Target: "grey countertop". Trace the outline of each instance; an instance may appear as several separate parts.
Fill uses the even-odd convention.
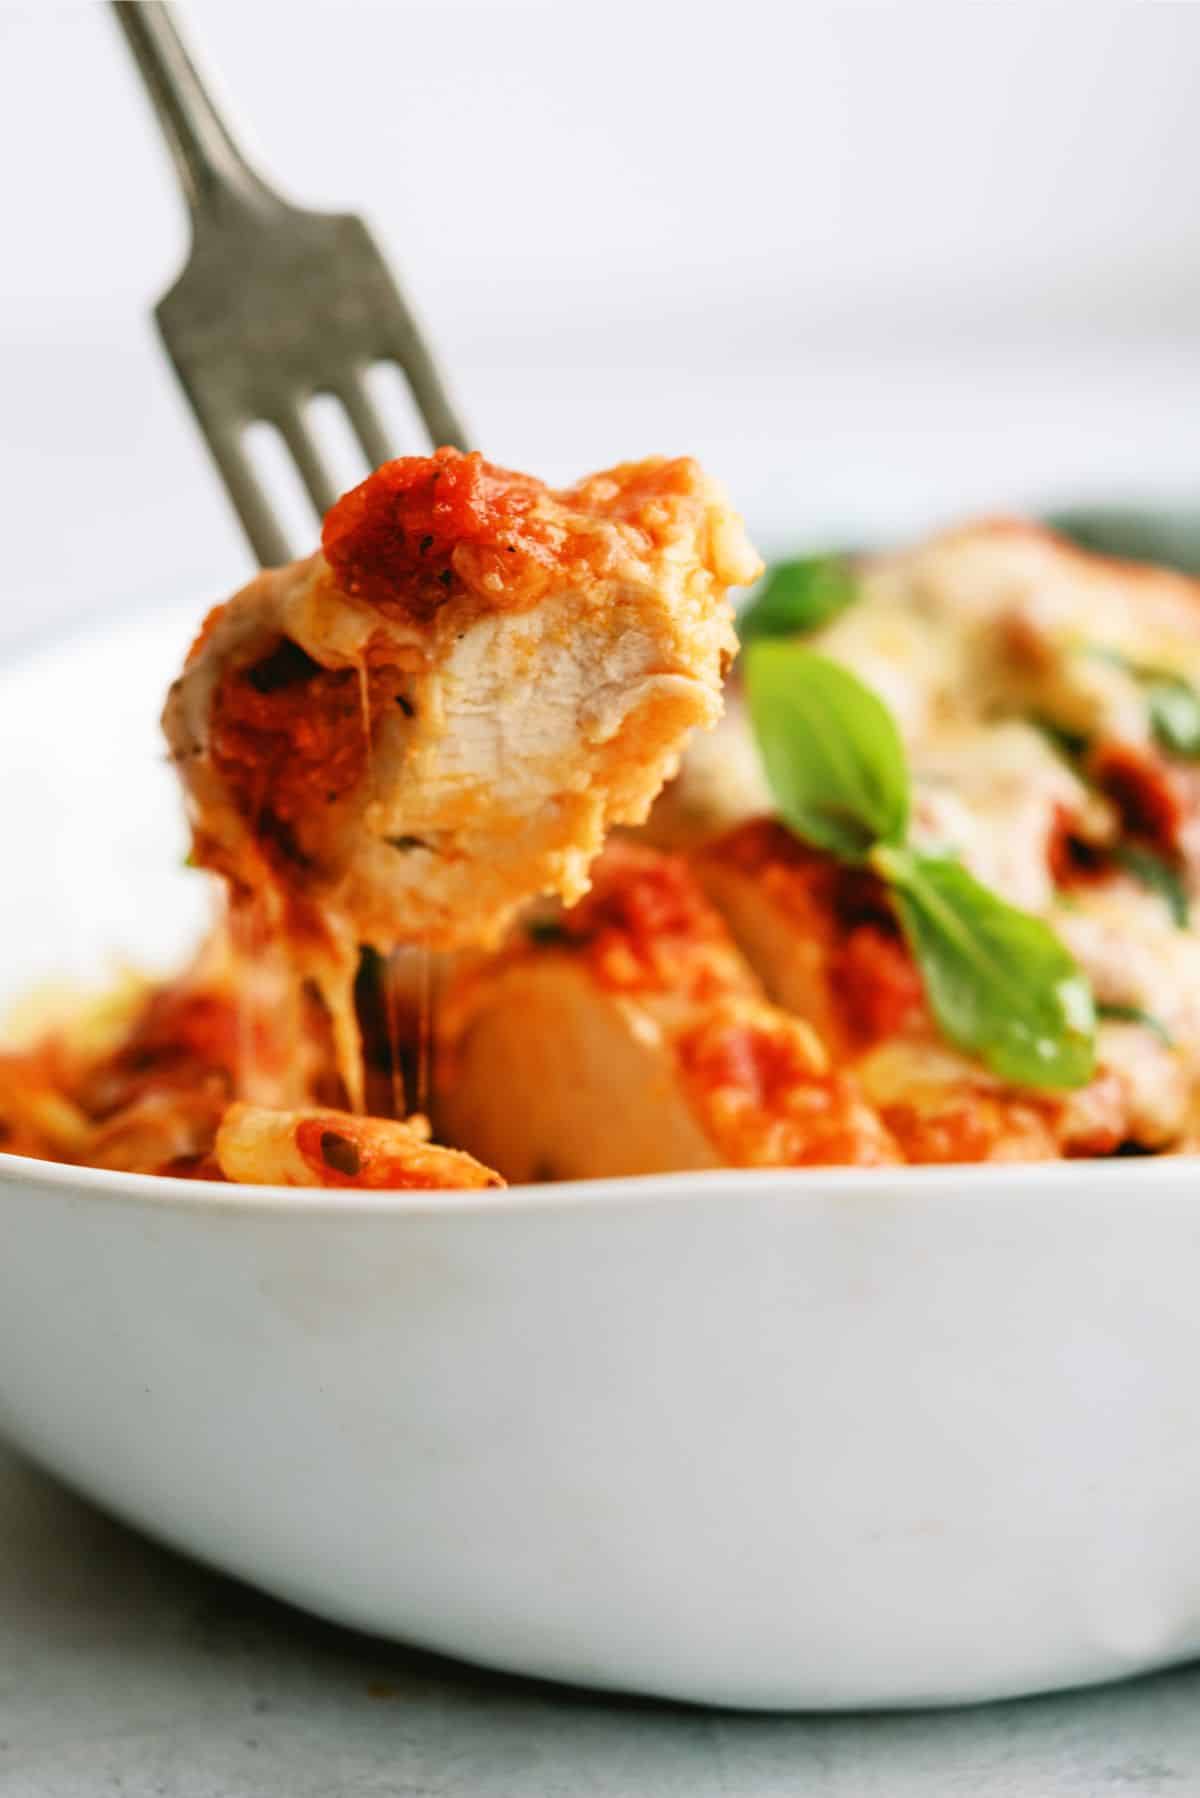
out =
[[[777,1717],[704,1712],[564,1691],[487,1674],[326,1626],[146,1543],[0,1448],[0,1796],[11,1798],[459,1798],[922,1798],[1094,1798],[1200,1794],[1200,1666],[1098,1691],[939,1714]]]

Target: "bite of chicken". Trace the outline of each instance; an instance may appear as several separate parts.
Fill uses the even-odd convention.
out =
[[[263,903],[265,929],[315,944],[370,944],[385,954],[401,942],[443,949],[494,940],[523,901],[542,891],[577,898],[609,826],[642,820],[694,725],[712,725],[720,711],[720,683],[735,649],[727,587],[754,578],[759,565],[723,495],[690,459],[621,465],[562,492],[451,450],[386,464],[329,512],[320,554],[262,575],[209,617],[169,698],[163,723],[190,802],[196,858]]]

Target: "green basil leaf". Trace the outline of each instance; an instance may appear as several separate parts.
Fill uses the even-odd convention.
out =
[[[850,860],[861,860],[876,843],[901,843],[907,830],[910,802],[909,778],[903,745],[892,715],[874,693],[842,666],[795,642],[760,640],[746,652],[746,685],[749,708],[767,778],[781,816],[803,839]]]
[[[1127,871],[1164,900],[1177,927],[1187,929],[1190,921],[1190,906],[1187,892],[1179,875],[1167,860],[1153,851],[1138,845],[1121,843],[1115,851],[1115,860]]]
[[[1200,760],[1200,694],[1184,679],[1175,675],[1155,674],[1146,677],[1146,691],[1151,727],[1156,738],[1163,748],[1184,758]]]
[[[920,969],[930,1007],[947,1038],[977,1055],[1002,1079],[1034,1088],[1071,1088],[1087,1083],[1094,1071],[1095,1008],[1089,984],[1060,940],[1045,922],[1008,904],[983,887],[959,862],[884,845],[870,859],[891,886],[904,932]]]
[[[1161,1020],[1142,1008],[1129,1004],[1103,1001],[1096,1004],[1097,1015],[1101,1020],[1140,1024],[1155,1033],[1167,1048],[1175,1047],[1174,1040]]]
[[[754,597],[741,611],[736,622],[738,633],[743,645],[762,637],[793,636],[810,632],[829,622],[857,598],[857,580],[847,560],[837,555],[825,555],[784,561],[772,565]]]

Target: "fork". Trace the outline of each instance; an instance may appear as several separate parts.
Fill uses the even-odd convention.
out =
[[[183,272],[155,309],[157,327],[254,553],[262,566],[287,562],[294,549],[246,450],[246,432],[262,422],[279,432],[319,516],[331,507],[339,491],[305,413],[315,397],[329,395],[340,402],[371,468],[394,453],[364,377],[375,363],[399,365],[433,445],[467,448],[466,433],[448,398],[434,358],[369,231],[358,216],[297,209],[276,193],[245,160],[188,55],[168,5],[158,0],[112,0],[171,152],[191,215],[192,247]]]

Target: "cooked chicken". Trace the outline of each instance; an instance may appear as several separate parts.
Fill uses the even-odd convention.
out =
[[[355,1109],[364,1101],[357,1036],[349,995],[361,944],[387,953],[401,943],[443,949],[496,940],[519,905],[540,892],[578,898],[610,825],[643,819],[694,725],[710,725],[720,713],[720,684],[735,647],[727,586],[753,578],[760,567],[723,495],[689,459],[626,464],[561,492],[453,450],[388,463],[335,505],[325,522],[322,553],[260,577],[209,617],[168,700],[163,723],[191,805],[195,859],[228,877],[240,946],[251,957],[264,942],[285,941],[298,972],[317,981],[331,1015],[343,1078]]]
[[[712,725],[732,644],[725,587],[757,572],[737,520],[690,461],[620,467],[561,493],[453,451],[388,464],[334,507],[314,558],[262,576],[209,618],[169,699],[164,723],[191,802],[196,859],[227,877],[230,926],[178,980],[127,990],[90,1023],[42,1029],[30,1048],[0,1057],[0,1149],[114,1168],[289,1186],[474,1189],[521,1181],[708,1168],[1004,1160],[1196,1148],[1200,1125],[1200,637],[1197,583],[1091,558],[1032,528],[985,523],[856,566],[845,609],[807,639],[877,690],[898,720],[912,783],[911,844],[957,856],[988,888],[1047,921],[1078,961],[1099,1006],[1095,1076],[1075,1090],[1015,1089],[942,1037],[882,880],[803,844],[775,817],[738,700],[648,824],[689,859],[618,841],[591,866],[611,825],[641,821],[694,724]],[[429,993],[440,980],[437,1121],[452,1149],[432,1144],[425,1119],[360,1115],[404,1111],[404,1080],[421,1090],[429,1063]]]
[[[724,712],[712,730],[694,734],[686,747],[678,776],[667,783],[637,835],[637,839],[662,850],[685,852],[747,818],[770,811],[771,797],[746,709],[741,683],[736,668],[726,685]]]
[[[542,891],[577,898],[610,825],[642,819],[694,725],[710,725],[720,713],[720,683],[734,649],[726,587],[754,578],[759,566],[722,494],[689,459],[627,464],[561,492],[454,451],[389,463],[341,500],[326,519],[322,554],[260,577],[209,618],[168,701],[164,725],[191,802],[197,859],[268,902],[268,925],[304,942],[368,943],[385,953],[402,942],[445,948],[495,939],[521,902]]]
[[[336,1110],[277,1111],[238,1103],[228,1109],[216,1137],[215,1158],[222,1174],[230,1181],[253,1184],[360,1189],[474,1189],[502,1187],[504,1180],[466,1154],[432,1144],[424,1118],[397,1121],[363,1117]]]
[[[856,1093],[853,1081],[833,1073],[814,1031],[765,1002],[761,989],[681,860],[625,845],[611,847],[596,867],[593,890],[581,904],[552,923],[537,922],[515,942],[460,977],[443,1000],[444,1069],[438,1083],[440,1131],[516,1181],[593,1177],[723,1166],[771,1166],[847,1162],[870,1164],[899,1159],[887,1132]]]

